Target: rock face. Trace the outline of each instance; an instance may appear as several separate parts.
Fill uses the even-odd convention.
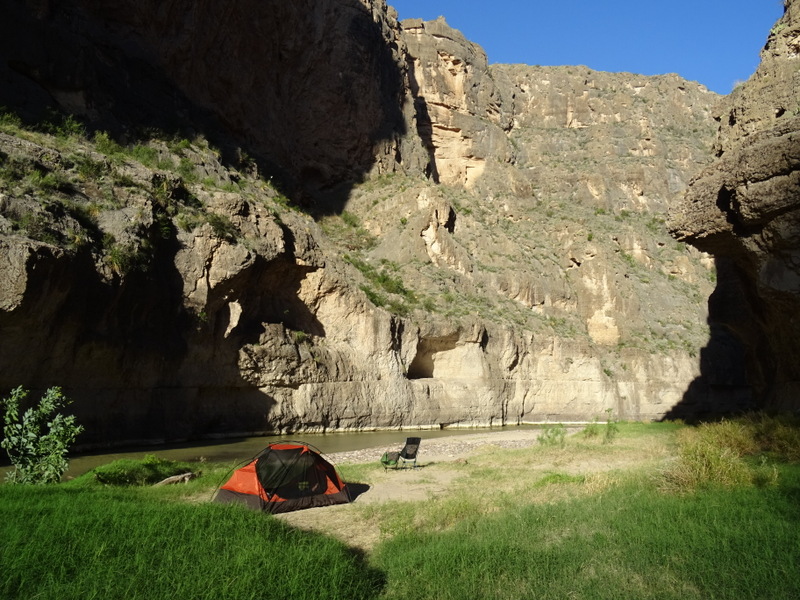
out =
[[[404,131],[401,104],[404,67],[393,50],[396,22],[387,15],[385,3],[356,0],[248,1],[221,7],[215,2],[160,1],[99,3],[80,0],[62,2],[31,0],[14,4],[0,26],[2,55],[0,105],[21,106],[33,116],[54,99],[63,110],[88,117],[94,127],[114,132],[126,127],[128,136],[155,127],[168,131],[201,132],[218,141],[224,137],[267,161],[273,176],[279,177],[298,194],[316,193],[337,181],[361,177]],[[341,210],[340,204],[320,209]]]
[[[800,2],[792,0],[785,4],[785,15],[771,30],[761,56],[761,63],[755,74],[730,95],[715,113],[719,128],[714,149],[717,159],[692,182],[685,201],[672,217],[672,230],[676,237],[714,255],[718,264],[719,282],[712,298],[712,317],[736,335],[747,349],[747,367],[750,380],[769,407],[779,409],[797,409],[800,381],[798,304],[800,299],[800,115]]]
[[[581,67],[488,66],[484,52],[442,21],[398,21],[383,1],[241,2],[230,8],[207,2],[116,3],[112,8],[76,1],[16,3],[3,23],[0,104],[15,107],[23,122],[6,118],[0,131],[0,388],[63,386],[85,430],[83,444],[101,444],[268,432],[589,420],[609,410],[622,419],[656,419],[683,405],[703,411],[721,400],[714,390],[734,390],[737,403],[751,400],[738,366],[744,351],[734,343],[710,346],[706,300],[715,286],[711,257],[670,239],[662,217],[680,200],[692,175],[711,160],[716,95],[679,77],[600,73]],[[52,100],[101,133],[89,136],[32,130],[29,119]],[[11,33],[25,27],[31,39],[15,40]],[[163,131],[145,139],[140,132],[150,125]]]

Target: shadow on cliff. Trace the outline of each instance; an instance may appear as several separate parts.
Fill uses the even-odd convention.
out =
[[[439,184],[439,174],[436,162],[435,151],[435,147],[433,141],[433,126],[425,97],[420,94],[420,88],[417,78],[414,60],[409,58],[407,61],[410,91],[413,98],[417,132],[424,146],[428,156],[428,162],[425,168],[425,175],[435,183]]]
[[[31,391],[30,399],[38,399],[47,387],[59,385],[74,403],[69,409],[85,428],[77,443],[83,448],[132,443],[151,443],[258,433],[270,430],[269,415],[276,400],[245,379],[237,368],[241,345],[256,342],[264,331],[262,319],[282,322],[291,313],[294,327],[314,328],[314,322],[296,299],[299,278],[285,275],[285,265],[261,260],[239,276],[251,280],[238,282],[239,294],[233,297],[230,289],[220,290],[209,300],[208,315],[188,312],[183,303],[183,279],[174,264],[179,245],[174,228],[168,233],[158,224],[150,231],[151,259],[107,280],[97,270],[89,250],[70,257],[43,245],[28,279],[25,302],[13,312],[0,311],[0,330],[4,342],[0,349],[0,387],[4,390],[20,385]],[[231,324],[226,294],[255,318]],[[257,287],[280,277],[283,292],[267,295],[268,301],[253,293]]]
[[[190,3],[159,0],[122,0],[110,4],[70,0],[58,3],[44,2],[11,3],[0,23],[0,104],[18,111],[28,121],[37,121],[51,108],[79,116],[91,130],[106,130],[125,144],[159,135],[183,138],[201,134],[221,150],[226,166],[240,167],[243,155],[257,159],[261,173],[299,206],[315,216],[342,212],[353,184],[362,180],[375,162],[377,153],[406,132],[403,115],[404,77],[396,60],[392,29],[357,0],[254,0],[223,4],[209,0]]]
[[[377,156],[406,132],[403,118],[404,76],[395,58],[391,29],[357,0],[255,0],[224,4],[214,1],[126,0],[110,3],[70,0],[9,3],[0,22],[0,105],[16,111],[27,123],[36,123],[53,110],[78,116],[90,131],[106,131],[126,145],[159,136],[191,139],[200,134],[221,150],[224,165],[239,169],[247,156],[255,158],[262,173],[296,204],[315,216],[342,212],[352,187],[373,167]],[[88,430],[79,441],[85,445],[121,442],[180,440],[269,430],[275,399],[261,390],[256,380],[246,380],[238,363],[242,346],[260,343],[270,324],[301,334],[325,335],[324,329],[296,295],[305,272],[292,261],[260,259],[211,297],[203,314],[190,314],[183,305],[183,281],[173,262],[179,245],[174,231],[157,246],[150,269],[133,272],[114,282],[102,281],[89,256],[50,261],[28,292],[33,301],[0,326],[3,331],[35,331],[35,340],[19,338],[18,354],[28,348],[30,356],[4,359],[1,386],[25,385],[36,396],[49,385],[62,385],[68,396],[80,390],[74,412]],[[235,306],[246,318],[234,315]]]
[[[715,420],[756,410],[762,408],[760,399],[764,397],[766,378],[761,365],[769,364],[769,360],[764,361],[764,352],[768,352],[767,345],[758,341],[762,337],[756,324],[757,318],[751,308],[753,304],[748,301],[746,289],[733,261],[716,257],[717,284],[708,302],[710,336],[707,345],[701,349],[699,354],[700,376],[694,380],[684,394],[682,400],[665,415],[663,420],[681,419],[689,423]]]

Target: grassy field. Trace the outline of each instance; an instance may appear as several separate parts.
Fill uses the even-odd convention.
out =
[[[704,491],[687,497],[665,495],[644,484],[627,483],[596,495],[540,505],[527,505],[485,517],[466,519],[448,532],[403,534],[381,545],[373,563],[389,576],[384,598],[671,598],[791,598],[800,595],[800,538],[797,531],[797,473],[788,488]]]
[[[420,502],[394,501],[331,507],[318,531],[302,531],[276,518],[232,506],[209,504],[208,498],[229,469],[228,465],[202,465],[203,476],[185,485],[158,487],[141,486],[169,472],[170,465],[156,461],[113,465],[62,485],[40,487],[0,486],[0,597],[12,599],[167,598],[305,599],[326,598],[416,599],[479,598],[800,598],[800,480],[800,429],[790,421],[759,418],[699,427],[665,424],[621,424],[613,443],[603,443],[602,437],[570,436],[563,447],[543,444],[526,450],[500,451],[488,447],[461,463],[419,469],[419,478],[437,479],[438,467],[456,471],[445,492]],[[337,537],[337,522],[343,527],[378,531],[377,541],[367,550],[350,546]],[[347,480],[369,483],[385,475],[374,465],[347,465],[342,469]],[[108,483],[119,476],[126,485]]]

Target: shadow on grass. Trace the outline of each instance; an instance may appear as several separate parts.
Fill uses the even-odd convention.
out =
[[[351,501],[355,501],[358,497],[365,493],[370,489],[369,485],[361,483],[357,483],[347,482],[346,485]]]

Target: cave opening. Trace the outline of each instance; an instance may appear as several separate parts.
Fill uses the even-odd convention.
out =
[[[448,337],[442,338],[420,338],[418,342],[416,354],[409,366],[407,374],[408,379],[423,379],[435,377],[435,356],[440,353],[451,351],[456,347],[456,338]]]
[[[417,353],[409,366],[407,375],[408,379],[419,379],[432,378],[434,370],[433,355],[432,353],[420,352],[418,347]]]

